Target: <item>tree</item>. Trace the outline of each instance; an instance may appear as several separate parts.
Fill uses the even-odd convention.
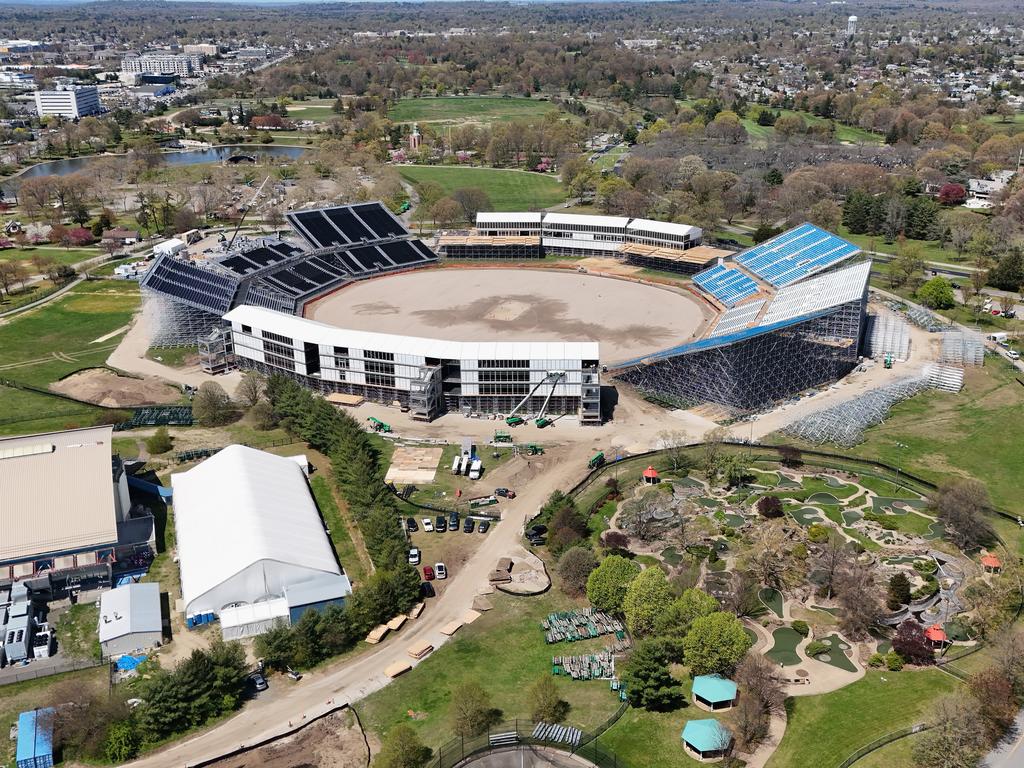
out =
[[[630,583],[640,572],[640,565],[619,555],[610,555],[602,560],[596,569],[589,575],[587,583],[587,596],[592,605],[599,610],[616,614],[621,611],[626,592]]]
[[[243,375],[235,394],[244,405],[250,408],[254,407],[262,398],[265,385],[265,379],[262,375],[255,371],[248,371]]]
[[[750,647],[751,641],[744,630],[742,623],[735,615],[720,611],[694,620],[689,631],[683,641],[685,659],[693,675],[717,673],[730,674]]]
[[[692,587],[683,591],[682,595],[674,600],[654,619],[654,635],[672,641],[669,651],[673,661],[680,662],[684,659],[681,642],[685,637],[696,619],[719,611],[720,607],[716,599],[699,588]]]
[[[757,502],[756,506],[757,510],[763,517],[771,519],[774,518],[780,518],[784,516],[784,511],[782,502],[777,496],[767,495],[760,498]]]
[[[173,443],[170,437],[166,426],[160,426],[153,435],[146,440],[146,445],[147,449],[150,454],[160,454],[168,452],[173,447]]]
[[[583,596],[586,592],[587,582],[591,572],[597,567],[597,562],[593,553],[587,548],[580,546],[576,546],[564,551],[558,562],[558,573],[561,579],[562,589],[571,596]]]
[[[270,629],[257,637],[255,641],[255,652],[270,669],[284,670],[291,666],[294,660],[295,652],[295,642],[291,628],[282,622],[278,622]]]
[[[464,220],[471,222],[475,221],[478,212],[484,210],[492,210],[493,206],[488,195],[483,189],[476,187],[456,189],[450,197],[460,206]]]
[[[570,710],[570,705],[560,697],[557,688],[552,677],[545,674],[538,679],[531,689],[530,695],[532,704],[531,717],[534,721],[556,724],[565,720]]]
[[[627,662],[623,678],[626,684],[628,700],[632,706],[655,711],[666,711],[676,708],[683,699],[683,689],[677,680],[671,676],[668,667],[669,659],[663,642],[649,638],[642,640],[636,645]]]
[[[111,724],[104,743],[104,754],[107,760],[117,765],[128,761],[136,755],[140,746],[140,739],[136,729],[130,721],[122,720]]]
[[[844,536],[834,529],[828,529],[825,541],[817,547],[817,553],[816,564],[823,576],[821,586],[827,598],[832,598],[838,576],[850,565],[850,549]]]
[[[915,764],[924,768],[939,766],[946,768],[975,768],[986,749],[985,732],[979,706],[972,697],[955,694],[950,694],[939,699],[935,704],[930,718],[931,728],[918,736],[913,748]]]
[[[762,740],[768,734],[770,717],[784,713],[785,691],[776,666],[761,654],[748,653],[737,667],[734,678],[742,694],[736,718],[737,739],[748,747]]]
[[[865,636],[883,610],[873,570],[867,565],[856,562],[848,562],[838,575],[836,581],[837,599],[841,608],[840,624],[845,634],[852,639],[858,639]]]
[[[993,541],[994,537],[993,529],[984,516],[991,505],[987,490],[983,484],[976,480],[968,478],[957,478],[943,482],[930,500],[932,508],[940,519],[944,522],[947,535],[961,550],[968,550]]]
[[[558,554],[585,539],[589,532],[587,521],[576,507],[572,498],[556,491],[545,506],[545,510],[553,510],[549,526],[548,545],[553,553]]]
[[[664,573],[658,568],[648,568],[633,579],[628,586],[623,601],[623,611],[628,629],[635,636],[645,636],[652,633],[659,617],[672,602],[672,595]]]
[[[792,548],[781,521],[771,521],[756,527],[751,535],[751,546],[742,558],[744,567],[764,586],[777,589],[792,585],[800,576],[799,564],[795,562],[792,556]]]
[[[973,675],[966,689],[976,698],[986,731],[986,740],[990,745],[1000,741],[1012,727],[1019,708],[1011,682],[996,669],[990,668]]]
[[[939,202],[943,205],[949,206],[962,204],[966,199],[966,190],[962,185],[954,183],[947,183],[940,188],[938,195]]]
[[[199,388],[193,400],[192,406],[194,419],[202,426],[222,426],[236,419],[237,413],[230,398],[221,386],[215,382],[204,382]]]
[[[952,286],[946,278],[937,275],[924,283],[916,292],[917,298],[926,306],[933,309],[948,309],[955,307],[955,297]]]
[[[907,619],[900,624],[892,642],[892,649],[901,656],[905,662],[917,665],[925,665],[934,663],[934,652],[925,636],[923,626],[913,619]]]
[[[435,202],[431,207],[431,215],[436,225],[442,227],[450,227],[460,220],[463,215],[462,208],[457,201],[449,197],[443,197]]]
[[[908,577],[904,573],[900,572],[895,574],[889,579],[887,607],[893,611],[898,610],[901,606],[909,603],[911,599],[911,583]]]
[[[486,732],[490,726],[500,722],[501,712],[492,707],[489,693],[478,683],[474,681],[469,681],[458,686],[452,694],[455,724],[455,731],[464,738],[474,737]]]
[[[405,724],[400,724],[391,729],[384,738],[380,752],[376,755],[373,761],[373,768],[424,768],[433,756],[433,750],[422,743],[419,737],[411,727]]]
[[[249,415],[256,429],[262,431],[267,431],[274,428],[277,424],[277,420],[272,405],[262,399],[250,408]]]
[[[660,444],[663,449],[673,471],[678,472],[688,469],[692,463],[688,454],[689,437],[685,432],[676,430],[677,431],[663,431],[658,434]]]

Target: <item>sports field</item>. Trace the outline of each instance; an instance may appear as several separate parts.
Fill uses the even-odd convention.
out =
[[[414,185],[430,182],[440,185],[446,195],[458,189],[476,187],[486,191],[492,204],[491,209],[499,211],[535,210],[554,206],[565,200],[566,194],[560,182],[553,176],[517,170],[450,166],[399,166],[399,174]]]
[[[415,122],[438,122],[442,123],[471,122],[498,122],[539,117],[558,108],[550,102],[536,99],[487,96],[467,96],[463,97],[434,97],[401,99],[389,112],[388,117],[394,122],[400,123]]]
[[[701,307],[694,299],[668,290],[626,281],[564,271],[515,269],[466,269],[423,270],[354,284],[307,307],[306,317],[345,328],[464,341],[598,341],[602,361],[612,362],[650,353],[687,340],[705,325]]]

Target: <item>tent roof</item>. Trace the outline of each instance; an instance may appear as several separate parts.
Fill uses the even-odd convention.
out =
[[[696,750],[702,752],[711,752],[723,749],[731,739],[731,733],[717,719],[705,719],[701,720],[692,720],[687,722],[682,732],[682,739]]]
[[[719,675],[700,675],[693,678],[692,692],[696,695],[707,701],[714,703],[735,700],[737,691],[737,684],[730,680]]]
[[[990,554],[986,554],[981,559],[981,564],[986,567],[991,568],[1001,568],[1001,562],[998,557]]]
[[[947,635],[943,628],[940,624],[936,623],[928,627],[924,632],[925,636],[929,641],[936,642],[945,642],[947,639]]]
[[[301,469],[295,460],[232,444],[189,471],[172,475],[175,521],[181,570],[182,590],[187,610],[192,601],[254,564],[264,560],[336,575],[341,572]]]
[[[654,478],[658,477],[658,473],[652,466],[648,466],[643,472],[643,477],[648,478]]]

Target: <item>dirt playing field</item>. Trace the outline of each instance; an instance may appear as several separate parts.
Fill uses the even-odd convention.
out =
[[[305,317],[345,328],[462,341],[598,341],[602,361],[614,362],[654,352],[692,339],[706,324],[702,309],[697,300],[674,290],[605,277],[562,271],[521,269],[448,269],[420,271],[357,283],[306,307]]]
[[[140,378],[125,377],[103,368],[93,368],[78,372],[50,386],[53,391],[99,405],[114,407],[128,407],[175,403],[180,399],[182,394],[180,390],[154,377]]]
[[[318,768],[366,768],[369,756],[362,732],[350,711],[346,709],[328,716],[293,735],[279,740],[268,746],[210,764],[213,768]]]

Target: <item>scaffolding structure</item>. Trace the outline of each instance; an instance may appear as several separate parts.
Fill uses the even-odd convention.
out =
[[[883,358],[887,355],[892,355],[896,360],[905,361],[909,358],[911,342],[909,327],[905,321],[897,315],[887,313],[868,316],[865,355],[877,360]]]
[[[912,397],[930,386],[929,379],[925,374],[899,380],[850,400],[811,414],[789,425],[782,430],[786,434],[815,444],[832,443],[845,447],[851,447],[863,441],[864,431],[869,427],[883,422],[894,405]]]
[[[947,331],[942,334],[941,348],[939,353],[938,362],[942,364],[948,364],[979,367],[984,365],[984,356],[985,352],[984,343],[980,335],[966,331]]]
[[[930,387],[945,391],[957,393],[963,388],[964,373],[964,369],[940,365],[929,365],[923,371]]]
[[[142,293],[143,316],[150,333],[150,346],[160,348],[186,346],[195,346],[200,336],[208,336],[212,330],[222,324],[221,316],[173,299],[165,294],[143,288]]]
[[[929,311],[921,307],[911,307],[907,312],[908,319],[916,325],[931,333],[940,332],[948,327],[949,323],[941,320]]]

